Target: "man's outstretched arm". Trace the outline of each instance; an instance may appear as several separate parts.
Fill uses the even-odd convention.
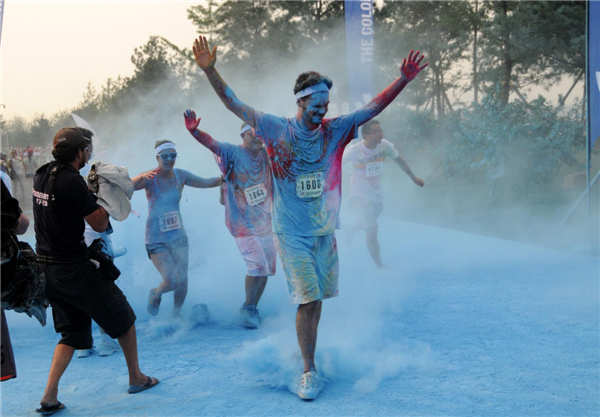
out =
[[[194,57],[197,64],[205,73],[211,85],[225,106],[237,116],[252,127],[255,127],[254,122],[254,109],[239,100],[233,91],[225,82],[214,67],[216,60],[217,46],[214,46],[211,53],[206,37],[202,36],[195,40],[195,44],[193,48]]]
[[[408,83],[414,79],[419,73],[423,69],[428,66],[428,62],[422,66],[419,66],[425,56],[418,57],[420,51],[415,52],[411,50],[407,58],[404,58],[400,68],[401,76],[398,78],[383,91],[376,96],[372,101],[358,111],[359,115],[358,122],[360,126],[375,117],[379,114],[395,99]]]
[[[425,183],[424,182],[421,178],[415,176],[409,166],[404,159],[399,156],[394,160],[399,167],[408,175],[415,184],[421,187],[424,187]]]
[[[194,111],[190,110],[186,110],[184,113],[184,117],[186,128],[195,139],[201,144],[206,147],[214,153],[219,155],[220,143],[211,137],[209,134],[198,129],[201,118],[196,119],[196,115]]]

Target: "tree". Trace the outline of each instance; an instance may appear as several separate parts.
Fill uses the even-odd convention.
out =
[[[534,2],[488,1],[484,3],[491,17],[486,23],[483,30],[484,52],[484,77],[489,84],[488,92],[499,90],[503,105],[508,103],[511,90],[524,99],[519,89],[528,85],[541,85],[547,87],[560,81],[565,75],[577,77],[585,67],[585,2]]]
[[[436,2],[386,2],[381,12],[375,14],[379,28],[376,42],[378,57],[385,53],[385,58],[377,58],[384,63],[381,67],[387,83],[398,75],[398,68],[402,58],[409,54],[408,46],[416,45],[426,56],[426,60],[430,63],[428,71],[416,81],[418,88],[411,89],[411,102],[418,107],[422,105],[431,106],[431,111],[436,113],[442,119],[447,112],[453,108],[446,91],[457,87],[456,82],[460,72],[450,75],[452,70],[456,71],[455,63],[466,57],[468,45],[468,33],[463,29],[467,27],[465,6],[462,2],[434,1]],[[390,56],[396,58],[392,64],[386,64]]]
[[[29,134],[29,141],[27,144],[38,146],[47,146],[50,144],[55,132],[53,130],[50,120],[43,114],[35,116],[33,121],[30,127]]]

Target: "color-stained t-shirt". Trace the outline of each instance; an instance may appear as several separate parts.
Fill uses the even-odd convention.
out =
[[[184,186],[178,169],[173,169],[174,175],[174,179],[168,180],[160,179],[158,175],[151,179],[147,180],[145,188],[149,206],[149,212],[146,224],[145,244],[164,243],[171,242],[180,238],[187,236],[183,225],[179,204]]]
[[[255,236],[268,236],[272,230],[271,212],[272,208],[272,175],[267,153],[264,146],[259,152],[255,158],[244,147],[224,142],[214,141],[216,147],[215,152],[215,157],[224,177],[228,179],[224,198],[225,210],[225,219],[227,228],[234,237]],[[227,173],[229,165],[233,165],[227,178]]]
[[[339,213],[341,197],[341,165],[344,148],[357,134],[359,115],[358,111],[332,119],[324,119],[322,124],[315,130],[309,131],[302,128],[295,118],[284,118],[256,111],[254,115],[256,134],[264,140],[270,159],[274,181],[273,216],[273,232],[302,236],[321,236],[333,233],[335,228],[339,228]]]
[[[344,153],[343,160],[344,164],[348,162],[352,163],[353,167],[350,180],[350,198],[356,197],[369,199],[375,202],[382,202],[384,194],[380,184],[380,177],[383,171],[386,156],[395,159],[399,157],[398,152],[391,142],[384,139],[373,149],[368,149],[364,144],[364,140],[356,144],[347,147]]]

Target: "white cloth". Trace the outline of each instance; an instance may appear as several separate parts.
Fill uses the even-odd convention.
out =
[[[368,149],[364,144],[364,140],[354,145],[348,146],[344,152],[343,163],[351,162],[353,166],[350,182],[350,198],[356,197],[365,198],[375,202],[383,202],[383,190],[380,185],[380,176],[383,170],[385,160],[388,156],[395,160],[400,155],[391,142],[384,139],[373,149]]]
[[[104,242],[103,248],[103,252],[110,256],[110,257],[114,257],[114,253],[113,248],[111,236],[105,232],[100,233],[93,230],[91,226],[86,222],[85,223],[84,238],[85,242],[88,247],[98,238],[102,238]]]
[[[121,221],[127,218],[131,210],[130,200],[134,191],[134,186],[126,167],[122,167],[111,164],[99,162],[95,162],[92,166],[88,175],[87,181],[91,191],[97,194],[98,198],[97,203],[105,209],[114,220]]]

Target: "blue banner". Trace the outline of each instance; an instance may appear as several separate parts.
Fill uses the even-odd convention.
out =
[[[589,105],[588,112],[590,127],[590,150],[594,145],[595,141],[599,138],[600,134],[600,1],[588,1],[588,57],[589,97]]]
[[[350,109],[354,110],[363,106],[369,102],[373,96],[373,89],[372,68],[374,44],[374,31],[373,4],[372,0],[347,0],[344,3],[345,19],[346,56],[350,103]]]

